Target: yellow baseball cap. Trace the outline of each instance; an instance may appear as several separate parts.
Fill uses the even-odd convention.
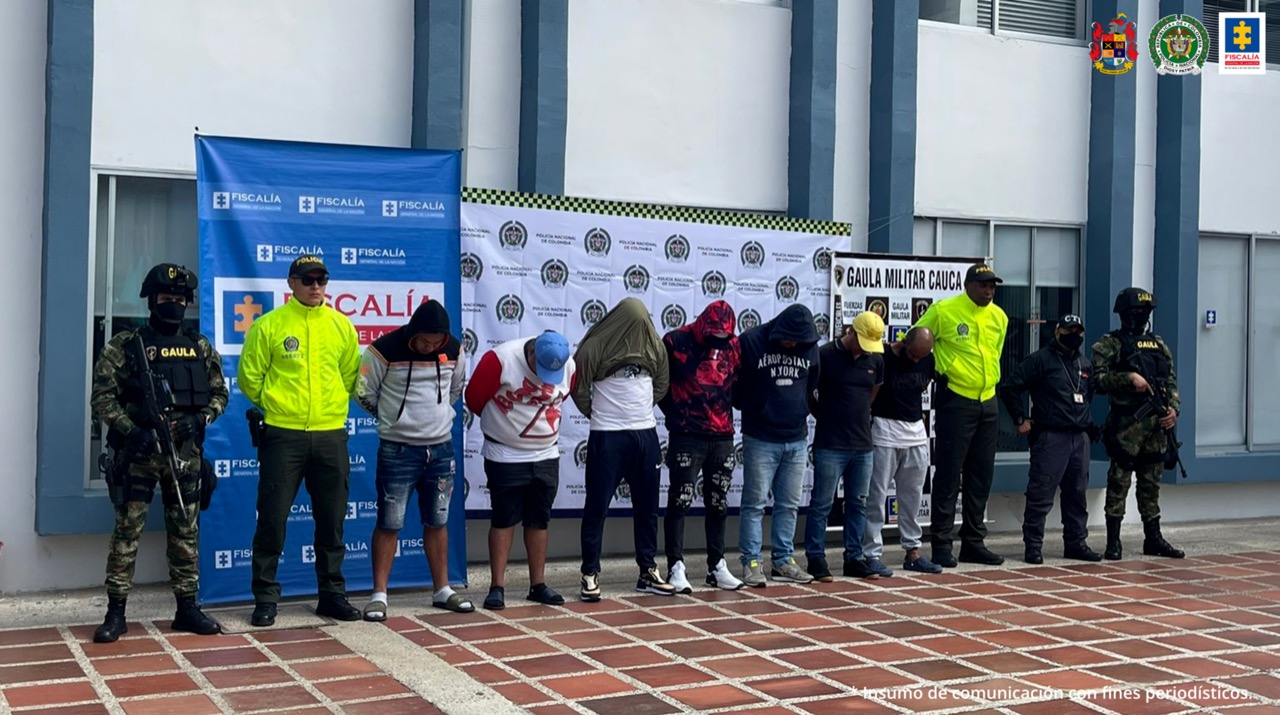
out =
[[[868,353],[883,353],[884,349],[883,341],[885,326],[882,318],[874,312],[864,311],[855,317],[852,326],[861,348]]]

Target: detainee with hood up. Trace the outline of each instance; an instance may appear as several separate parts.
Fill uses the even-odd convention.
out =
[[[600,600],[599,571],[605,516],[616,491],[624,481],[630,488],[636,557],[640,572],[635,590],[662,595],[673,595],[676,590],[661,577],[656,565],[658,511],[661,457],[653,406],[667,394],[669,381],[667,353],[644,304],[634,298],[625,298],[586,333],[574,356],[578,370],[571,393],[576,406],[590,421],[585,474],[586,495],[581,529],[582,573],[580,599],[591,602]]]
[[[416,491],[423,530],[424,551],[433,577],[433,606],[463,613],[475,610],[470,601],[452,590],[448,582],[448,538],[446,529],[456,473],[456,462],[452,435],[456,412],[454,406],[463,394],[466,356],[458,339],[451,335],[449,313],[433,298],[419,305],[407,324],[373,341],[362,357],[356,397],[361,407],[376,418],[379,440],[376,479],[378,514],[373,540],[373,593],[363,612],[366,621],[386,620],[389,577],[410,496]]]
[[[664,527],[664,538],[668,567],[668,582],[682,594],[692,593],[683,562],[684,519],[699,491],[706,511],[704,520],[708,570],[706,584],[733,591],[743,585],[730,571],[724,558],[724,538],[728,504],[728,490],[735,466],[734,431],[731,396],[740,358],[734,310],[727,302],[717,300],[708,305],[693,323],[668,332],[663,339],[670,370],[670,391],[658,404],[664,415],[669,436],[667,459],[670,481]]]
[[[733,391],[733,405],[742,412],[744,482],[740,514],[739,551],[744,570],[744,582],[751,587],[767,586],[760,560],[763,514],[769,492],[774,499],[771,530],[772,580],[809,584],[813,579],[793,559],[793,542],[808,453],[808,396],[817,388],[819,373],[818,335],[810,309],[794,303],[772,320],[740,335],[741,357],[738,378]]]

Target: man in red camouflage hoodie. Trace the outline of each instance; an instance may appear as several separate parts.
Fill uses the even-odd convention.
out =
[[[669,571],[668,581],[680,593],[692,593],[683,562],[684,519],[699,490],[705,507],[705,530],[708,566],[707,585],[730,590],[741,588],[742,582],[731,574],[723,556],[728,489],[735,466],[731,393],[740,358],[734,309],[725,301],[716,301],[707,306],[694,322],[667,333],[662,340],[669,356],[670,386],[667,396],[659,402],[669,435],[667,460],[670,476],[667,509],[664,521],[664,538]]]

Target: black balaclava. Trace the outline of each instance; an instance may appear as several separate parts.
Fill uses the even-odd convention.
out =
[[[159,303],[155,295],[148,298],[150,312],[149,325],[158,333],[168,336],[175,335],[180,329],[187,305],[174,301]]]
[[[1137,334],[1145,334],[1152,310],[1148,308],[1126,308],[1120,312],[1120,319],[1122,328],[1129,332]]]

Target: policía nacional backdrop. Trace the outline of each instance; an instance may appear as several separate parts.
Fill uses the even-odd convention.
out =
[[[464,340],[473,370],[483,352],[504,341],[534,335],[549,328],[565,334],[574,350],[588,328],[625,297],[636,297],[648,306],[659,335],[692,321],[711,302],[723,298],[737,311],[738,333],[771,319],[789,304],[800,302],[812,309],[821,335],[827,334],[829,293],[829,246],[848,244],[848,224],[843,224],[501,192],[470,192],[462,205],[462,281]],[[584,470],[589,423],[570,401],[565,401],[560,432],[560,485],[554,508],[561,511],[580,511],[585,501]],[[491,509],[480,451],[484,440],[477,420],[467,413],[465,446],[469,485],[468,511],[481,514]],[[741,459],[728,495],[732,509],[741,499]],[[624,483],[613,505],[615,509],[630,511],[629,492]],[[659,436],[665,453],[665,423],[659,412]],[[741,456],[740,418],[735,412],[736,441]],[[664,467],[661,483],[663,505],[669,481]],[[805,493],[811,489],[812,467],[806,472]],[[698,489],[694,508],[702,508]]]
[[[836,252],[831,259],[831,289],[829,310],[833,317],[831,337],[842,335],[857,314],[864,311],[874,311],[885,321],[887,340],[898,342],[934,301],[956,295],[964,290],[964,276],[969,266],[984,259],[979,258],[916,256]],[[927,523],[930,513],[930,488],[934,471],[932,459],[918,516],[922,523]],[[925,390],[924,404],[927,429],[930,436],[930,451],[933,452],[934,416],[931,406],[934,384]],[[897,523],[897,497],[891,490],[887,496],[886,523]]]
[[[231,394],[226,414],[208,429],[205,455],[214,463],[219,485],[209,510],[202,514],[201,597],[206,603],[249,599],[251,546],[255,529],[258,464],[244,415],[251,405],[238,388],[235,378],[245,335],[255,319],[291,298],[286,279],[289,264],[301,254],[321,255],[331,274],[325,300],[355,323],[361,347],[406,322],[417,305],[431,297],[441,301],[453,316],[459,314],[458,251],[460,168],[459,152],[343,146],[200,136],[196,139],[199,203],[201,326],[222,356]],[[374,419],[352,401],[349,408],[350,493],[345,523],[346,558],[344,573],[350,591],[371,589],[371,539],[376,519],[375,469],[378,438]],[[313,534],[310,500],[303,489],[292,508],[278,574],[285,596],[315,593]],[[422,585],[431,581],[423,555],[421,524],[415,502],[411,502],[392,574],[392,586]],[[465,522],[463,514],[463,471],[460,463],[450,524],[450,581],[465,583]],[[461,424],[456,425],[454,441],[461,446]]]

